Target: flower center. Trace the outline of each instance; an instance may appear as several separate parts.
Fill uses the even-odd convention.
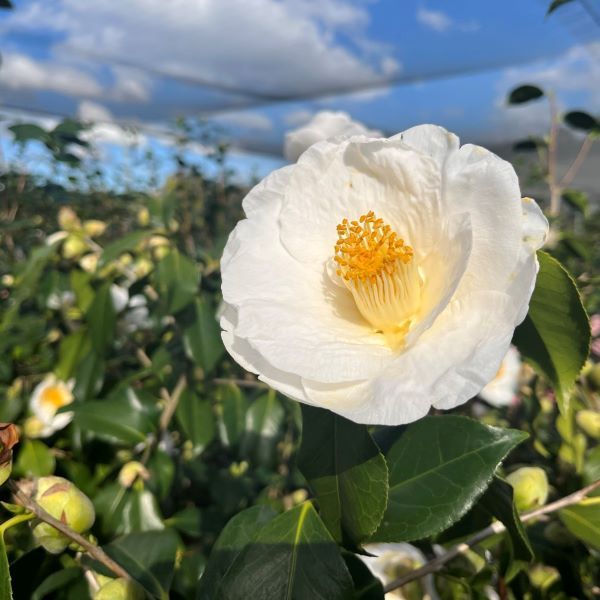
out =
[[[334,260],[337,264],[337,275],[343,279],[344,283],[353,295],[357,308],[366,320],[378,331],[382,332],[390,346],[396,347],[402,344],[420,305],[422,281],[413,257],[414,252],[381,218],[377,218],[372,210],[355,221],[345,219],[337,226],[338,238],[336,243]]]
[[[41,399],[41,404],[44,405],[55,412],[60,408],[70,403],[69,395],[67,394],[61,389],[57,387],[48,387],[43,391]]]

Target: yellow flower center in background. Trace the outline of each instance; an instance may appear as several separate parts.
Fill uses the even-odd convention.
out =
[[[420,305],[422,281],[413,257],[413,248],[407,245],[381,218],[377,218],[372,210],[355,221],[343,220],[337,227],[338,239],[336,243],[334,260],[337,264],[337,275],[341,277],[353,296],[358,309],[365,319],[378,331],[382,332],[390,346],[395,347],[400,346]]]
[[[62,407],[71,403],[72,399],[71,395],[61,388],[60,387],[50,386],[42,391],[40,402],[47,407],[52,407],[55,411]]]

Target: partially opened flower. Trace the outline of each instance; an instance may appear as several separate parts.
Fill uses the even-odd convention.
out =
[[[284,156],[291,162],[295,162],[304,151],[317,142],[331,138],[342,136],[349,137],[355,135],[363,135],[369,137],[381,137],[381,132],[374,130],[370,130],[362,124],[353,120],[346,112],[320,111],[307,123],[300,127],[286,133],[284,143]]]
[[[48,437],[67,426],[73,418],[73,412],[56,413],[59,409],[72,403],[74,398],[72,392],[74,385],[73,379],[67,382],[59,380],[55,375],[49,374],[34,389],[30,402],[30,407],[32,415],[25,424],[26,434],[30,437]]]
[[[354,138],[316,143],[303,154],[297,164],[274,171],[243,200],[247,218],[238,224],[228,240],[222,259],[222,286],[225,308],[221,321],[225,346],[238,362],[268,384],[292,398],[333,411],[357,422],[393,425],[418,420],[432,408],[451,409],[477,394],[496,374],[507,351],[516,325],[526,316],[538,269],[536,251],[546,238],[547,222],[534,200],[521,198],[517,177],[511,165],[480,146],[460,145],[457,137],[441,128],[426,124],[387,139]]]
[[[499,407],[509,405],[514,399],[518,390],[519,380],[522,366],[522,362],[518,351],[514,346],[510,346],[493,380],[489,382],[479,394],[479,396],[492,405]]]

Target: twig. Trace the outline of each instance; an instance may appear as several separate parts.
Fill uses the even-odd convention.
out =
[[[502,533],[507,529],[501,522],[497,521],[469,538],[465,541],[454,546],[445,553],[406,575],[390,582],[384,586],[384,592],[387,593],[420,578],[435,572],[448,562],[459,555],[464,554],[471,548],[483,540],[493,535]],[[591,484],[565,497],[534,510],[524,513],[520,518],[522,523],[526,523],[537,517],[549,514],[568,506],[575,504],[584,499],[587,494],[600,487],[600,479]]]
[[[83,547],[90,556],[105,566],[117,576],[129,580],[131,579],[130,575],[118,564],[113,560],[98,546],[92,543],[87,539],[51,515],[40,506],[31,498],[22,492],[18,485],[13,481],[9,479],[8,486],[18,503],[36,516],[37,518],[53,527],[80,546]]]
[[[555,94],[548,93],[548,98],[549,102],[551,123],[549,144],[548,151],[548,163],[547,167],[548,173],[548,182],[550,193],[550,215],[554,216],[558,216],[560,209],[561,191],[556,179],[558,128],[558,115]]]
[[[169,394],[168,390],[163,386],[160,391],[161,396],[165,401],[165,405],[159,421],[159,427],[162,432],[166,431],[176,409],[180,398],[187,384],[187,381],[185,375],[181,375],[174,389],[172,394]]]
[[[593,137],[588,134],[582,144],[575,159],[561,180],[559,184],[561,191],[571,183],[578,172],[586,157],[593,144]]]

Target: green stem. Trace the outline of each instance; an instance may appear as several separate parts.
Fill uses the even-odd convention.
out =
[[[10,528],[20,523],[25,522],[34,518],[36,516],[32,513],[29,512],[17,515],[16,515],[8,520],[1,524],[0,525],[0,536],[3,536],[5,531]]]

